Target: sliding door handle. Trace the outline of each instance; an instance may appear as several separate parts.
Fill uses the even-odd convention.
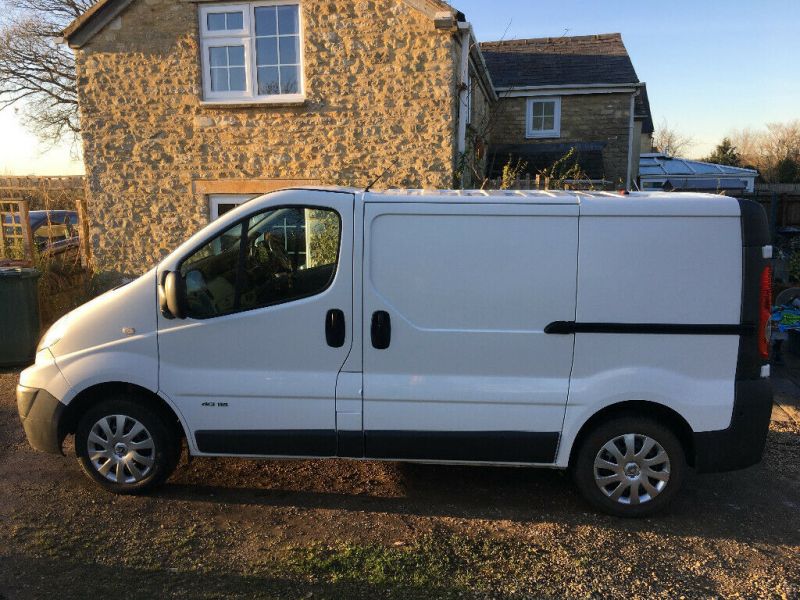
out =
[[[391,341],[391,321],[389,313],[385,311],[377,311],[372,314],[371,329],[371,339],[373,347],[380,350],[387,349]]]
[[[343,311],[339,309],[332,309],[327,312],[325,322],[325,332],[327,344],[332,347],[339,348],[344,345],[346,335],[345,318]]]

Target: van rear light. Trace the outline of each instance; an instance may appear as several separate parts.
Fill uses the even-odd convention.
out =
[[[759,325],[758,334],[758,339],[759,353],[765,361],[769,358],[769,350],[772,301],[772,270],[771,266],[766,266],[762,271],[760,283]]]

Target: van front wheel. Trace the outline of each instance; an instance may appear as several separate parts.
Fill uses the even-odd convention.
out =
[[[585,438],[579,447],[573,467],[573,472],[576,483],[583,496],[596,508],[609,514],[624,517],[642,517],[651,515],[663,509],[676,495],[682,483],[686,467],[685,453],[679,440],[671,430],[650,419],[633,416],[626,416],[613,419],[602,423]]]
[[[75,437],[75,448],[79,463],[85,473],[96,483],[108,491],[120,494],[134,494],[149,490],[163,483],[173,471],[180,457],[179,440],[167,423],[157,412],[126,397],[119,397],[101,402],[87,411],[79,421]]]

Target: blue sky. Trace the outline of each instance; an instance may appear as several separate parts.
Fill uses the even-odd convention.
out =
[[[762,128],[767,122],[800,119],[800,0],[673,0],[658,2],[602,0],[450,0],[466,14],[481,41],[487,40],[618,32],[622,35],[640,79],[646,81],[656,124],[666,118],[671,126],[692,137],[697,141],[690,154],[696,156],[704,155],[729,131],[746,127]],[[82,172],[81,162],[70,160],[69,148],[61,147],[47,151],[20,126],[12,111],[0,111],[0,174],[66,174]]]
[[[800,0],[670,0],[657,2],[610,0],[453,0],[452,4],[465,13],[481,41],[488,40],[620,32],[640,79],[646,82],[656,126],[665,118],[670,126],[694,138],[696,142],[690,153],[696,157],[708,153],[721,138],[732,129],[761,128],[768,122],[800,119]]]

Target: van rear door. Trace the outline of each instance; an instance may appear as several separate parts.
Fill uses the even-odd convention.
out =
[[[546,204],[431,203],[365,202],[363,286],[364,375],[363,408],[366,456],[374,458],[507,463],[553,463],[567,400],[574,335],[545,335],[544,328],[553,321],[570,321],[575,319],[578,219],[577,201],[561,196]]]

